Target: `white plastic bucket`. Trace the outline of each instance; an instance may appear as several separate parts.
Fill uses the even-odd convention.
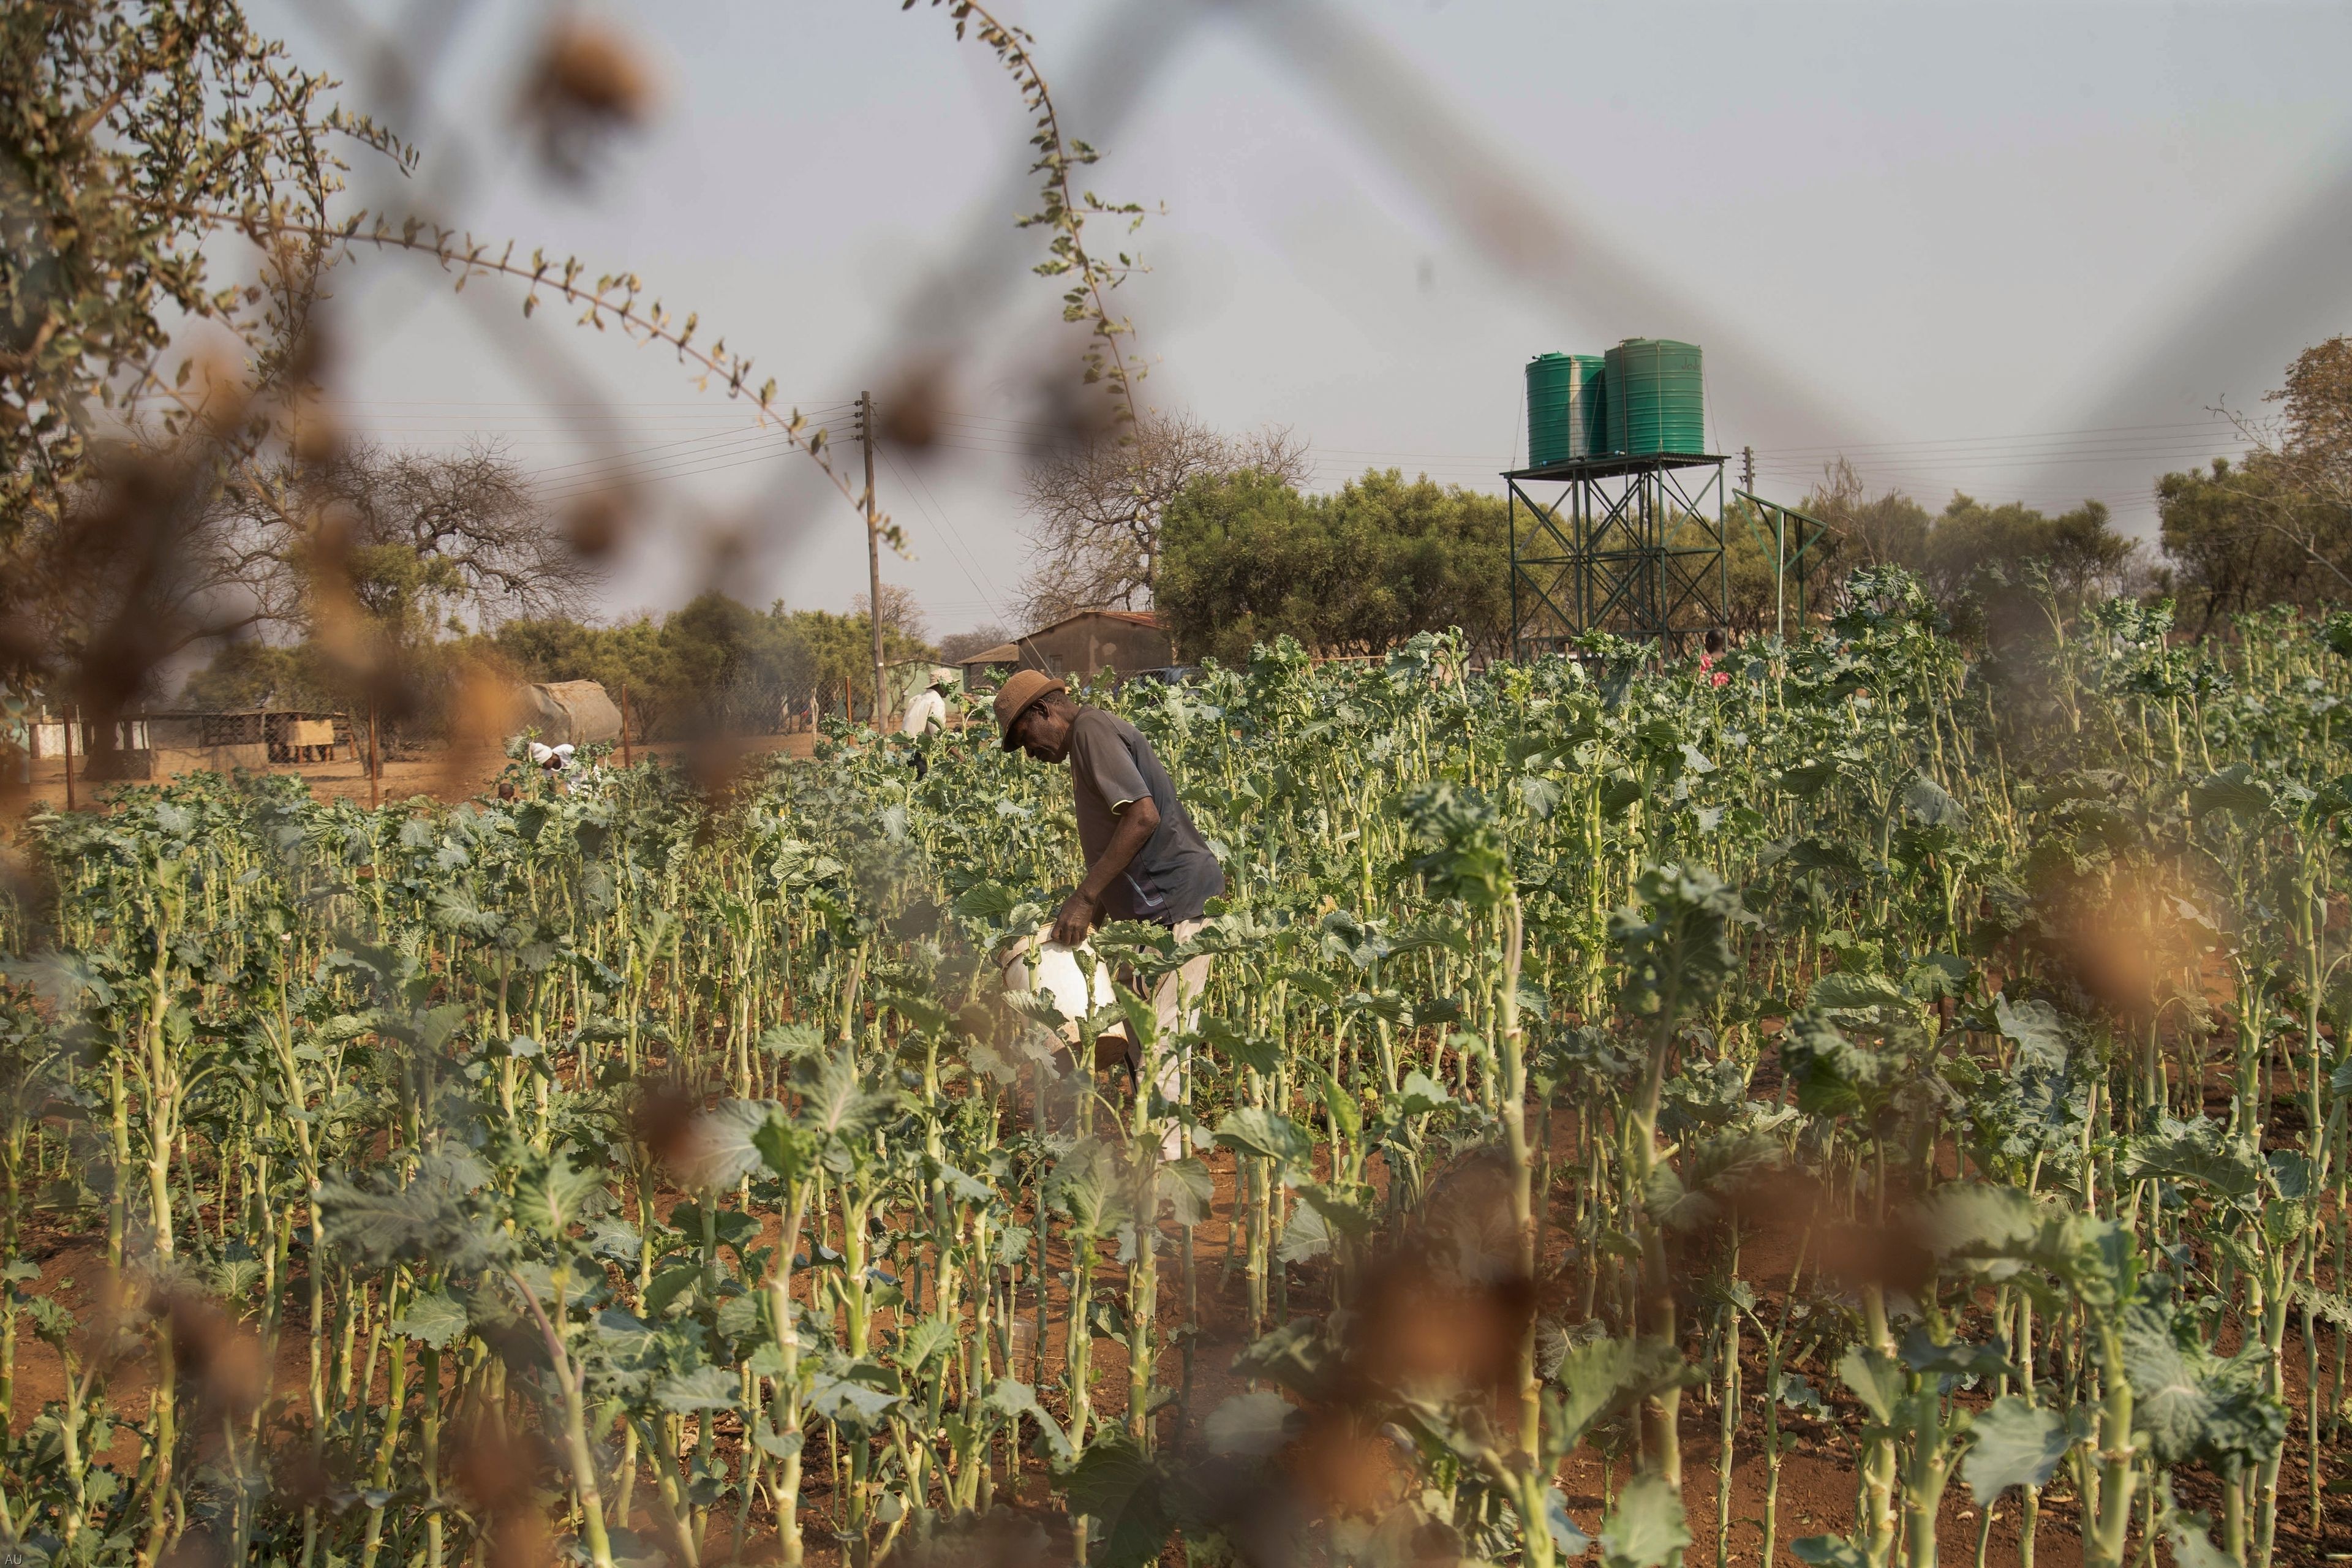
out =
[[[1003,963],[1003,987],[1008,994],[1036,994],[1049,998],[1066,1021],[1061,1033],[1070,1044],[1078,1043],[1076,1021],[1115,1001],[1110,967],[1084,945],[1075,948],[1050,940],[1051,927],[1041,927],[1034,936],[1023,940],[1009,950]],[[1102,1038],[1125,1037],[1124,1026],[1105,1032]],[[1091,967],[1091,985],[1087,974]]]

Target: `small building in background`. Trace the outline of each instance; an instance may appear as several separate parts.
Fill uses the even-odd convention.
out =
[[[974,654],[961,662],[967,690],[991,690],[1013,670],[1026,667],[1077,682],[1108,674],[1123,679],[1168,668],[1173,663],[1171,641],[1153,613],[1112,609],[1079,611],[1006,644]]]
[[[163,781],[186,773],[266,770],[270,764],[331,761],[340,749],[358,756],[352,727],[345,714],[294,710],[256,709],[237,711],[155,710],[114,721],[111,737],[100,737],[98,725],[85,718],[73,722],[72,754],[78,764],[86,761],[93,782]],[[65,757],[67,724],[49,719],[31,725],[32,755],[44,760]]]

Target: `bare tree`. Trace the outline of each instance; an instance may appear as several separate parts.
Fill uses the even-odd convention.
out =
[[[917,597],[910,590],[901,584],[884,583],[881,586],[881,625],[886,637],[898,636],[918,643],[928,643],[928,621]],[[852,598],[852,616],[863,619],[870,613],[867,595],[858,594]]]
[[[359,442],[312,463],[233,472],[209,517],[201,548],[216,595],[247,601],[252,620],[267,629],[303,636],[318,633],[322,587],[342,586],[378,619],[398,609],[438,621],[453,613],[485,629],[516,617],[575,616],[588,610],[599,568],[572,545],[552,512],[538,500],[523,470],[499,447],[478,442],[455,453],[390,450]]]
[[[1216,431],[1191,414],[1181,412],[1144,416],[1115,435],[1048,452],[1031,469],[1025,484],[1024,508],[1034,521],[1028,535],[1036,553],[1024,586],[1024,606],[1034,624],[1045,624],[1087,607],[1141,608],[1150,604],[1158,574],[1161,520],[1167,505],[1190,483],[1202,477],[1255,470],[1299,486],[1310,474],[1307,443],[1287,427],[1271,426],[1239,437]]]
[[[1862,476],[1843,454],[1823,466],[1823,479],[1805,499],[1805,508],[1835,531],[1828,550],[1844,570],[1895,564],[1918,569],[1924,565],[1932,520],[1927,510],[1893,487],[1873,499]]]
[[[997,622],[984,622],[970,630],[943,637],[937,645],[942,662],[952,664],[1012,641],[1013,634]]]

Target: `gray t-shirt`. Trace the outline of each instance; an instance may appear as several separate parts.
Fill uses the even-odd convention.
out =
[[[1089,866],[1098,858],[1112,837],[1119,808],[1150,795],[1160,817],[1157,829],[1128,866],[1105,889],[1104,909],[1109,918],[1147,921],[1171,925],[1202,917],[1207,899],[1224,890],[1221,867],[1192,825],[1167,772],[1146,739],[1130,724],[1108,711],[1081,706],[1073,722],[1068,756],[1074,781],[1076,814],[1082,851]]]

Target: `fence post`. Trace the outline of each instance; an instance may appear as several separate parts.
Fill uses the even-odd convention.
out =
[[[624,768],[633,766],[633,752],[630,733],[630,713],[627,681],[624,680],[620,686],[621,742]]]
[[[368,773],[370,784],[370,801],[372,809],[380,807],[380,763],[378,744],[376,704],[371,696],[368,708]]]
[[[78,709],[69,707],[67,711],[63,727],[63,751],[65,783],[66,809],[69,812],[76,810],[76,797],[73,762],[75,731],[78,727]]]

